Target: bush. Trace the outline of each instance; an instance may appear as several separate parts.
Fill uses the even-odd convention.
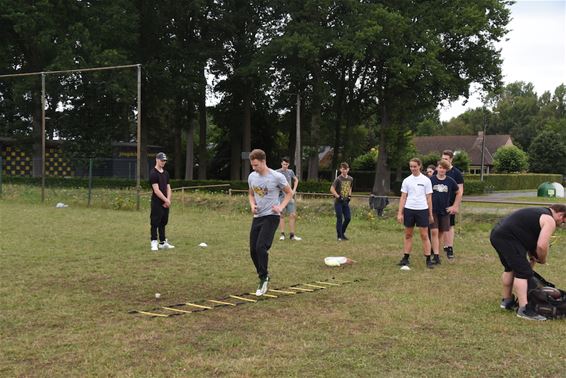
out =
[[[514,190],[537,189],[540,184],[544,182],[562,182],[562,176],[558,174],[532,174],[494,174],[484,175],[484,182],[491,190]],[[465,188],[465,194],[468,193],[467,186],[469,181],[479,181],[479,175],[466,175],[464,184]]]
[[[352,161],[351,168],[353,170],[370,171],[375,169],[377,161],[378,153],[377,148],[373,148],[368,152],[359,156]]]
[[[494,156],[494,167],[495,171],[499,173],[503,173],[524,172],[528,169],[528,157],[526,153],[517,146],[512,145],[510,146],[505,146],[498,148]]]

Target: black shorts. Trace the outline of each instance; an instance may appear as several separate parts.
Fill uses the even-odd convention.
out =
[[[439,231],[446,232],[450,230],[450,216],[449,214],[443,215],[433,214],[434,221],[430,226],[431,229],[439,229]]]
[[[519,241],[509,236],[497,234],[497,228],[492,230],[490,237],[490,242],[497,252],[505,272],[513,272],[515,277],[523,279],[528,279],[532,277],[534,273],[527,258],[527,250]]]
[[[404,208],[403,210],[404,222],[404,226],[410,228],[414,227],[415,225],[418,227],[429,227],[429,209],[419,210],[415,210]]]

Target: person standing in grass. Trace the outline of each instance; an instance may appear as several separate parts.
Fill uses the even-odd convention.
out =
[[[156,156],[156,166],[150,171],[149,180],[152,188],[150,221],[151,245],[151,251],[158,251],[158,249],[171,249],[176,247],[169,243],[166,237],[165,228],[168,223],[170,205],[171,207],[172,191],[169,182],[169,174],[164,168],[167,161],[166,153],[160,152]]]
[[[445,160],[449,163],[450,167],[446,174],[455,180],[459,187],[458,192],[454,194],[451,198],[450,206],[452,210],[450,214],[450,230],[444,234],[444,250],[448,259],[454,259],[454,251],[455,221],[456,215],[459,211],[460,205],[463,197],[464,189],[464,179],[460,170],[452,165],[454,154],[452,150],[444,150],[440,159]]]
[[[256,293],[257,297],[267,293],[269,283],[268,264],[269,250],[272,244],[274,236],[280,221],[280,215],[291,199],[293,193],[285,177],[280,173],[267,167],[265,151],[255,149],[249,153],[250,164],[254,171],[248,176],[249,196],[249,202],[253,217],[250,233],[250,254],[259,278],[259,283]],[[279,198],[282,191],[286,193],[281,202]]]
[[[295,198],[293,197],[289,202],[281,214],[280,225],[280,230],[281,234],[279,240],[285,240],[285,224],[284,213],[286,212],[289,216],[289,236],[290,240],[299,241],[303,239],[295,235],[295,228],[297,215],[296,212],[296,205]],[[281,163],[281,168],[276,171],[284,175],[289,185],[292,186],[292,190],[293,196],[295,195],[299,181],[293,170],[289,169],[289,157],[283,157]],[[280,194],[280,200],[282,201],[286,193],[282,192]]]
[[[566,222],[566,205],[560,204],[555,204],[549,207],[536,207],[520,209],[507,216],[494,226],[490,235],[490,241],[497,253],[504,268],[501,278],[502,284],[502,298],[500,308],[512,310],[516,303],[513,293],[513,288],[517,297],[519,307],[517,311],[517,316],[529,320],[547,320],[544,316],[539,315],[528,304],[528,281],[534,274],[533,267],[536,263],[545,264],[548,253],[552,235],[557,227]],[[530,263],[526,258],[529,256]]]
[[[450,205],[450,201],[454,193],[459,190],[457,183],[450,177],[446,176],[446,172],[450,167],[449,163],[445,160],[440,160],[437,165],[436,170],[437,174],[430,177],[433,192],[432,194],[433,222],[430,226],[430,232],[433,255],[433,264],[441,264],[439,251],[440,247],[440,240],[442,240],[444,234],[450,230],[450,215],[453,210]]]
[[[432,188],[431,181],[428,177],[421,173],[422,164],[420,159],[416,158],[412,158],[409,163],[411,175],[403,180],[401,188],[401,194],[397,218],[398,222],[405,226],[404,239],[404,255],[398,265],[405,266],[409,266],[409,259],[412,248],[413,237],[413,233],[415,225],[419,228],[420,235],[422,242],[424,254],[426,258],[426,264],[428,268],[433,268],[433,263],[431,260],[431,245],[428,234],[429,223],[433,223],[432,202]]]
[[[349,169],[349,165],[345,162],[340,163],[340,173],[331,186],[330,191],[336,200],[334,204],[336,215],[336,225],[337,241],[350,240],[346,237],[345,233],[351,219],[351,213],[349,205],[352,192],[353,178],[348,175]]]

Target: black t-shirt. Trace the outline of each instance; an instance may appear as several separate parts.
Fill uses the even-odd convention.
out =
[[[464,179],[462,174],[460,170],[452,165],[452,168],[446,172],[446,176],[451,177],[458,184],[464,184]],[[451,194],[450,203],[450,205],[453,205],[456,197],[456,192],[455,192]]]
[[[163,172],[159,172],[155,167],[150,171],[149,180],[151,185],[158,184],[159,188],[163,195],[167,196],[167,187],[169,183],[169,173],[164,169]],[[157,200],[163,203],[163,201],[154,193],[152,188],[152,202]]]
[[[459,189],[459,188],[455,180],[450,177],[446,176],[442,181],[437,176],[433,176],[430,178],[431,182],[433,191],[432,196],[433,212],[438,215],[448,215],[446,208],[450,206],[450,202],[452,198]]]
[[[549,208],[541,207],[534,207],[532,208],[526,208],[518,210],[503,219],[496,225],[495,230],[497,236],[511,238],[517,240],[525,247],[527,251],[535,252],[539,235],[541,230],[540,223],[540,217],[545,214],[552,215],[552,214]]]

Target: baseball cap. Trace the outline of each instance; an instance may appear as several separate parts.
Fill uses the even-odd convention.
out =
[[[161,152],[160,152],[156,155],[156,159],[164,161],[167,161],[167,157],[165,153]]]

